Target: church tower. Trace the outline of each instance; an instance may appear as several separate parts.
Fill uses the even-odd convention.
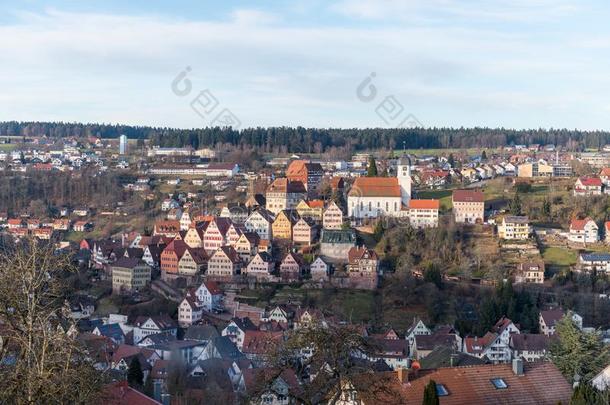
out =
[[[397,177],[401,192],[401,201],[403,206],[408,207],[410,202],[411,196],[411,159],[405,155],[398,160],[397,169]]]

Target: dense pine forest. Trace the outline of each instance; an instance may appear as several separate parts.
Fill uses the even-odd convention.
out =
[[[132,139],[150,139],[153,144],[168,147],[192,146],[196,148],[225,144],[253,147],[266,152],[278,150],[295,153],[320,153],[330,149],[347,147],[352,150],[409,148],[408,149],[497,147],[514,144],[552,144],[565,146],[572,150],[597,149],[610,142],[610,131],[587,131],[560,129],[545,129],[517,130],[498,128],[386,128],[345,129],[289,127],[249,128],[238,130],[217,127],[185,129],[99,124],[32,122],[0,122],[0,136],[35,136],[46,135],[51,137],[90,136],[105,138],[117,138],[121,133]]]

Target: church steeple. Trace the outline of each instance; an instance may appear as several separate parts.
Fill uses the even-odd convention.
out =
[[[398,181],[401,191],[401,201],[403,206],[408,207],[411,197],[411,160],[407,155],[403,155],[398,161],[397,168],[397,175]]]

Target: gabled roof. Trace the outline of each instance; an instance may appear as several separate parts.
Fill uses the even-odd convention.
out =
[[[401,197],[401,190],[397,178],[393,177],[357,177],[348,194],[349,196],[358,197]]]
[[[126,381],[122,381],[113,383],[103,386],[101,396],[103,399],[103,403],[109,405],[121,405],[125,404],[136,405],[161,405],[161,403],[130,387]]]
[[[503,218],[505,223],[528,224],[530,219],[526,216],[506,216]]]
[[[491,329],[493,333],[494,332],[500,334],[507,328],[512,324],[518,329],[517,325],[514,324],[510,319],[505,316],[502,316]]]
[[[438,210],[440,206],[440,202],[439,200],[431,199],[412,199],[409,203],[409,208],[412,209],[434,209]]]
[[[299,387],[298,381],[294,372],[292,369],[279,370],[268,368],[248,368],[243,370],[243,376],[246,393],[253,394],[262,390],[265,388],[271,389],[275,380],[279,378],[286,383],[290,390],[297,390]]]
[[[452,196],[452,201],[457,202],[484,202],[485,198],[483,192],[479,190],[454,190]]]
[[[289,252],[283,259],[281,263],[283,264],[287,262],[290,258],[301,267],[305,265],[305,262],[303,256],[297,253]]]
[[[590,218],[588,217],[584,219],[572,219],[571,223],[570,224],[570,230],[582,231],[589,222],[593,222],[595,225],[595,222]]]
[[[215,327],[216,326],[209,324],[211,325],[193,325],[188,328],[185,333],[184,338],[186,340],[208,341],[220,335]]]
[[[242,348],[242,352],[246,354],[259,354],[257,355],[269,354],[281,341],[283,337],[283,332],[271,332],[255,330],[249,330],[245,332],[243,344]]]
[[[348,253],[348,262],[353,263],[359,260],[366,258],[370,260],[378,260],[378,257],[375,251],[364,247],[352,247]]]
[[[489,345],[497,338],[497,334],[488,332],[482,337],[464,337],[464,347],[466,352],[470,354],[482,354]]]
[[[513,350],[526,351],[544,351],[548,349],[549,343],[549,336],[542,334],[512,334],[510,341],[510,346]]]
[[[600,187],[602,186],[602,182],[600,178],[599,177],[583,176],[585,177],[581,177],[578,179],[583,186],[592,187]]]
[[[240,262],[241,260],[238,254],[234,248],[230,246],[221,246],[212,256],[212,257],[216,255],[219,252],[223,252],[231,261],[231,262],[235,264]]]
[[[442,367],[449,367],[453,365],[453,367],[469,366],[485,364],[487,361],[478,357],[458,351],[450,347],[444,346],[439,346],[419,361],[422,369],[434,369]]]
[[[139,316],[135,322],[135,326],[140,327],[150,319],[154,322],[154,323],[160,330],[176,328],[177,327],[176,323],[170,316],[166,314],[161,315],[147,316]]]
[[[239,350],[236,345],[232,342],[228,336],[217,336],[209,343],[217,350],[220,355],[222,359],[236,360],[243,357],[243,354]]]
[[[609,167],[606,167],[602,168],[599,174],[599,176],[603,176],[610,177],[610,169]]]
[[[511,364],[480,365],[464,367],[442,368],[426,373],[419,372],[420,377],[410,378],[409,385],[404,388],[407,403],[422,404],[424,389],[429,381],[433,380],[438,384],[442,384],[448,392],[448,396],[442,396],[440,402],[445,405],[462,404],[530,404],[535,405],[546,404],[569,403],[572,395],[572,387],[553,364],[549,362],[524,363],[524,374],[519,376],[513,372]],[[507,387],[503,389],[497,389],[490,380],[500,378],[505,382]]]
[[[563,309],[559,308],[553,308],[555,309],[545,310],[539,313],[547,327],[554,327],[558,321],[562,319],[565,315]]]
[[[301,193],[305,194],[307,192],[304,184],[300,181],[291,181],[286,178],[277,178],[267,189],[267,193]]]
[[[220,287],[216,282],[212,281],[204,281],[203,283],[211,295],[222,295],[223,293],[222,289]]]
[[[119,324],[115,323],[111,324],[100,325],[95,328],[99,331],[100,335],[105,336],[111,338],[115,340],[120,340],[124,338],[124,334]]]
[[[250,330],[257,330],[257,328],[252,321],[248,317],[242,318],[235,317],[230,320],[239,328],[239,329],[245,332],[245,331]]]
[[[120,257],[119,259],[115,261],[112,265],[112,267],[116,267],[132,269],[140,264],[144,264],[141,259],[137,258],[127,257]]]
[[[415,345],[418,350],[432,350],[440,346],[444,346],[453,347],[457,344],[456,335],[452,334],[439,333],[435,333],[431,335],[419,335],[415,336]]]

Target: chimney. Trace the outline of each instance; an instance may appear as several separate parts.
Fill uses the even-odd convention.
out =
[[[519,358],[515,358],[512,362],[512,369],[514,374],[518,376],[520,376],[524,375],[524,368],[523,359]]]
[[[456,353],[452,353],[450,356],[450,367],[456,367],[458,363],[458,361],[459,355]]]
[[[403,367],[398,367],[396,370],[397,377],[401,384],[405,384],[408,383],[408,369],[407,369]]]

